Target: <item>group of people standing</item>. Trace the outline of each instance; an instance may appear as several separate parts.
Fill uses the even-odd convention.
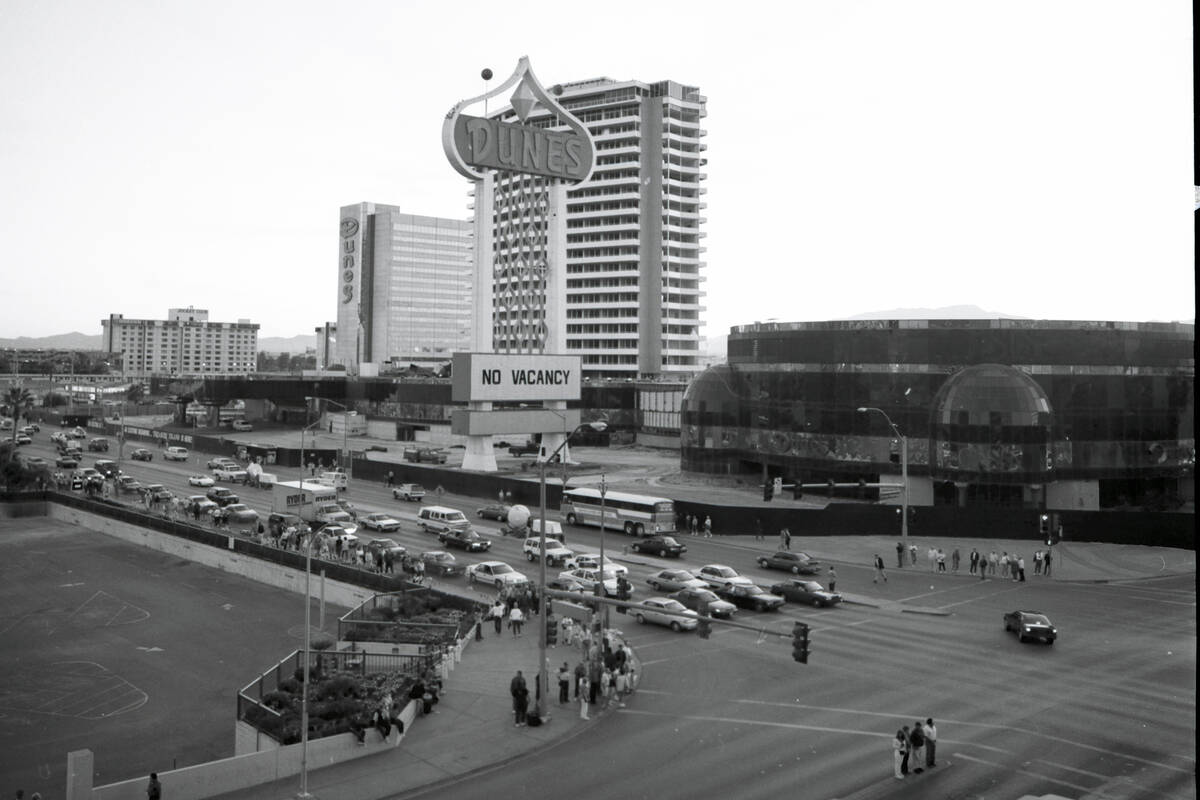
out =
[[[998,555],[995,550],[985,554],[973,548],[968,556],[969,574],[978,574],[981,580],[989,576],[998,576],[1020,582],[1026,581],[1026,564],[1023,556],[1005,551]],[[1053,556],[1051,549],[1039,550],[1034,553],[1034,574],[1049,577],[1052,573]],[[907,559],[910,566],[916,566],[918,559],[918,546],[914,543],[907,546],[902,542],[897,542],[896,547],[897,568],[903,568]],[[943,549],[930,546],[926,554],[930,572],[947,573],[946,555]],[[956,573],[960,570],[961,558],[960,549],[956,547],[950,555],[951,571]],[[876,554],[873,562],[876,572],[876,583],[881,579],[885,581],[882,559]]]
[[[911,773],[919,774],[936,766],[936,748],[938,736],[937,729],[932,718],[927,718],[924,723],[917,719],[911,729],[906,725],[897,731],[893,743],[894,779],[903,779]]]
[[[701,536],[708,538],[712,538],[713,526],[712,521],[710,516],[705,516],[702,521],[695,514],[690,514],[682,520],[690,536]]]

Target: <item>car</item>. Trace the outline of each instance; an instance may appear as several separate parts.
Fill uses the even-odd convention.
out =
[[[32,443],[32,438],[28,434],[22,433],[18,433],[14,438],[15,443],[18,445],[28,445]]]
[[[93,467],[86,468],[78,469],[78,474],[88,481],[98,481],[102,482],[105,478],[105,474]]]
[[[495,586],[511,586],[529,583],[529,579],[506,563],[498,561],[486,561],[470,565],[466,569],[467,580],[472,583],[478,582],[491,584]]]
[[[653,597],[641,601],[636,607],[629,609],[629,613],[633,615],[640,625],[649,622],[670,627],[673,631],[692,630],[697,628],[699,623],[697,612],[687,608],[677,600],[670,598]]]
[[[329,486],[339,491],[345,491],[348,487],[348,477],[346,473],[340,469],[321,472],[316,478],[316,482]]]
[[[770,586],[770,592],[782,596],[789,602],[804,603],[812,605],[818,608],[832,606],[842,602],[842,595],[827,590],[819,583],[815,581],[799,579],[794,579],[777,583]]]
[[[420,502],[425,495],[425,491],[420,484],[412,483],[404,483],[397,486],[392,489],[392,495],[394,499],[402,499],[406,501],[413,501]]]
[[[109,443],[107,439],[103,437],[96,437],[87,441],[86,447],[88,451],[92,451],[107,452],[109,449]]]
[[[236,431],[253,431],[254,429],[252,424],[244,420],[234,420],[231,424],[232,429]]]
[[[51,434],[50,439],[51,442],[57,445],[65,444],[67,440],[66,434],[60,431],[56,431]]]
[[[39,468],[48,467],[48,463],[45,458],[38,456],[28,456],[23,459],[28,468]]]
[[[427,574],[445,577],[451,577],[463,574],[465,570],[462,564],[458,562],[453,555],[445,551],[425,551],[419,557],[423,564]]]
[[[248,473],[239,465],[231,466],[226,464],[215,468],[211,471],[215,481],[225,481],[239,483],[245,483],[248,477]]]
[[[87,431],[81,427],[77,426],[69,430],[65,434],[67,438],[82,439],[87,438]]]
[[[594,569],[600,565],[600,553],[585,553],[573,554],[565,563],[566,568],[571,569],[583,568]],[[604,567],[606,571],[610,571],[620,577],[628,577],[628,568],[604,556]]]
[[[169,446],[164,451],[163,456],[164,460],[175,461],[186,461],[189,456],[189,452],[187,448],[176,446]]]
[[[707,583],[709,587],[715,590],[730,584],[753,585],[753,581],[740,575],[729,566],[717,564],[711,564],[701,567],[695,574]]]
[[[446,463],[448,455],[446,451],[435,448],[426,448],[406,447],[403,451],[403,457],[405,461],[418,462],[437,463],[442,464]]]
[[[240,498],[229,489],[224,487],[213,487],[206,493],[206,497],[222,507],[241,502]]]
[[[78,459],[69,455],[61,455],[55,460],[56,467],[72,469],[77,467],[80,463]]]
[[[224,514],[227,521],[239,524],[253,524],[257,523],[259,517],[258,512],[241,503],[233,503],[224,506]]]
[[[779,610],[785,603],[784,598],[771,593],[759,586],[752,584],[729,583],[722,587],[713,589],[714,593],[723,599],[741,608],[748,608],[759,612]]]
[[[689,587],[668,595],[688,608],[702,614],[706,613],[713,617],[730,618],[734,613],[737,607],[732,603],[722,599],[708,588]]]
[[[703,589],[709,588],[707,582],[697,577],[687,570],[683,569],[665,569],[652,574],[646,579],[648,584],[657,591],[672,592],[690,588]]]
[[[212,510],[220,507],[219,505],[206,497],[202,495],[194,495],[187,498],[185,505],[185,510],[188,515],[203,517],[211,514]]]
[[[139,492],[141,489],[141,483],[131,476],[123,475],[117,478],[116,484],[117,490],[122,493],[130,493]]]
[[[595,592],[579,581],[573,578],[567,578],[555,577],[547,580],[547,588],[553,590],[569,592],[582,595],[591,595]]]
[[[552,566],[565,565],[566,561],[574,555],[573,551],[563,546],[560,541],[547,537],[546,542],[546,558],[547,564]],[[541,554],[541,537],[529,537],[524,540],[522,550],[528,561],[532,562],[538,560]]]
[[[503,522],[508,522],[508,516],[511,505],[499,503],[484,506],[476,510],[477,516],[483,519],[490,519]]]
[[[1055,627],[1044,613],[1037,611],[1015,610],[1005,614],[1003,618],[1006,632],[1016,632],[1019,642],[1023,643],[1029,640],[1041,640],[1052,646],[1057,637],[1057,631]]]
[[[802,552],[778,551],[772,554],[757,557],[756,562],[760,568],[780,569],[797,574],[817,574],[819,570],[819,562]]]
[[[558,576],[562,580],[573,580],[584,586],[588,593],[594,593],[597,582],[602,580],[597,569],[581,567],[562,571]],[[604,595],[616,597],[618,589],[618,576],[614,571],[605,570],[603,574]]]
[[[174,496],[163,484],[150,484],[142,487],[141,493],[145,496],[156,502],[169,502]]]
[[[116,478],[121,472],[116,462],[106,459],[99,459],[94,462],[93,468],[107,479],[110,478]]]
[[[294,528],[298,530],[307,530],[309,526],[303,519],[296,515],[284,513],[273,512],[268,515],[267,529],[273,537],[290,528]]]
[[[508,449],[510,456],[518,457],[526,455],[537,455],[540,450],[540,444],[536,442],[528,441],[522,445],[510,446]]]
[[[445,547],[453,547],[471,552],[485,552],[491,548],[492,542],[482,537],[472,529],[449,529],[438,534],[439,542]]]
[[[230,457],[221,456],[219,457],[214,457],[207,462],[206,467],[211,470],[224,466],[233,467],[239,467],[240,465]]]
[[[656,534],[648,536],[636,541],[630,547],[636,553],[646,553],[663,557],[680,557],[688,548],[672,537]]]
[[[462,512],[452,508],[434,505],[422,507],[417,515],[417,523],[421,530],[427,533],[438,535],[451,530],[471,530],[471,523]]]
[[[367,546],[368,552],[373,559],[376,553],[383,554],[388,552],[392,553],[393,559],[397,560],[407,552],[405,548],[389,538],[380,538],[368,541]]]
[[[151,450],[144,448],[137,448],[131,452],[130,456],[131,460],[150,462],[153,458],[153,453]]]
[[[205,488],[214,486],[214,481],[212,477],[207,475],[192,475],[188,477],[188,484],[191,486]]]
[[[401,523],[389,515],[381,512],[368,514],[362,517],[359,521],[362,526],[367,529],[383,532],[399,532],[401,528]]]
[[[31,436],[36,433],[40,431],[40,425],[36,423],[29,423],[21,428],[20,432]]]
[[[329,502],[317,505],[314,515],[314,522],[326,525],[337,525],[354,534],[357,530],[356,521],[336,503]]]
[[[340,499],[336,501],[339,507],[346,513],[350,515],[353,520],[357,521],[359,514],[359,509],[347,500]]]

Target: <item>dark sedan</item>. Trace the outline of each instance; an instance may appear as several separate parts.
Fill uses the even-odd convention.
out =
[[[796,579],[774,584],[769,588],[771,593],[779,595],[792,602],[809,604],[819,608],[834,605],[842,601],[842,595],[825,590],[821,584],[815,581]]]
[[[462,575],[466,568],[454,558],[453,554],[443,551],[429,551],[421,553],[419,557],[423,563],[426,574],[447,577]]]
[[[1016,610],[1004,614],[1004,626],[1006,632],[1016,632],[1019,642],[1023,643],[1028,640],[1041,640],[1052,646],[1057,637],[1057,630],[1043,612]]]
[[[223,507],[233,504],[239,503],[240,498],[229,489],[224,487],[215,487],[207,492],[206,497],[220,506]]]
[[[784,598],[769,592],[757,585],[737,584],[730,584],[713,590],[719,597],[741,608],[747,608],[757,611],[776,611],[785,604]]]
[[[511,506],[507,504],[491,504],[477,509],[477,515],[481,518],[494,520],[504,522],[508,522],[508,516]]]
[[[736,609],[735,605],[722,599],[709,589],[703,588],[684,588],[668,596],[678,601],[686,607],[702,614],[706,613],[712,617],[731,618]]]
[[[143,448],[137,448],[129,455],[132,460],[151,462],[153,458],[153,453],[151,450]]]
[[[439,534],[439,540],[444,547],[454,547],[471,552],[484,552],[490,549],[492,544],[490,540],[483,539],[479,534],[472,530],[460,530],[452,529]]]
[[[773,554],[756,557],[756,563],[762,568],[780,569],[797,574],[816,574],[819,570],[819,562],[802,552],[778,551]]]
[[[636,541],[630,546],[635,553],[648,553],[654,555],[666,557],[679,557],[688,549],[672,537],[660,535],[652,535]]]

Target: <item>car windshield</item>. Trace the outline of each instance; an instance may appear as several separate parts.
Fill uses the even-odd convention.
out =
[[[672,537],[661,537],[661,540],[664,545],[671,546],[677,545],[679,543]]]
[[[1028,624],[1050,625],[1050,622],[1047,617],[1035,614],[1025,614],[1023,617],[1023,623]]]
[[[708,571],[726,577],[732,577],[737,575],[736,571],[728,567],[713,567]]]
[[[431,552],[424,554],[423,558],[427,560],[435,562],[449,562],[454,560],[454,558],[451,554],[443,552]]]
[[[491,566],[491,570],[493,574],[501,574],[510,573],[516,571],[511,566],[504,564],[496,564]]]
[[[662,605],[663,609],[680,611],[685,610],[685,607],[677,601],[671,600],[663,601]]]

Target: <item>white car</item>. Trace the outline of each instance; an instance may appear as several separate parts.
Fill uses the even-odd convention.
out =
[[[506,585],[510,586],[529,582],[528,578],[505,563],[497,561],[487,561],[468,566],[466,572],[468,581],[472,583],[476,582],[489,583],[495,586]]]
[[[574,555],[565,562],[565,566],[569,569],[585,568],[590,569],[596,569],[600,563],[600,553],[580,553]],[[628,568],[605,556],[604,561],[604,568],[606,572],[611,571],[617,576],[628,577]]]
[[[385,532],[398,532],[401,527],[401,523],[397,520],[389,515],[384,513],[372,513],[362,517],[359,521],[362,526],[367,529]]]
[[[189,452],[186,448],[178,446],[170,446],[165,449],[163,456],[164,460],[179,461],[186,461],[189,456]]]
[[[232,429],[236,431],[253,431],[253,425],[245,420],[234,420],[231,424]]]
[[[245,482],[248,477],[248,473],[239,466],[235,467],[228,465],[223,465],[213,469],[213,478],[218,481],[227,481],[241,483]]]
[[[676,599],[655,597],[644,600],[634,609],[629,609],[639,624],[650,622],[670,627],[673,631],[688,630],[695,630],[698,626],[698,616],[695,611],[687,608]]]
[[[702,567],[697,571],[696,575],[707,583],[710,588],[718,589],[730,585],[741,585],[754,586],[753,580],[740,575],[733,569],[725,565],[715,564],[710,564]]]
[[[599,572],[592,568],[577,568],[558,573],[558,578],[563,581],[573,581],[587,588],[589,592],[594,593],[596,584],[600,577]],[[617,596],[618,580],[618,575],[610,570],[605,570],[603,577],[604,592],[608,596],[613,597]]]
[[[191,475],[188,479],[188,484],[191,486],[208,488],[214,486],[215,483],[212,477],[205,475]]]
[[[546,556],[548,565],[564,564],[574,555],[573,551],[563,546],[561,542],[555,539],[546,538]],[[540,537],[530,537],[525,540],[522,549],[528,561],[533,562],[538,560],[541,554]]]
[[[686,589],[709,589],[707,582],[697,577],[687,570],[675,568],[664,569],[650,575],[647,579],[647,583],[656,590],[666,592],[680,591]]]

